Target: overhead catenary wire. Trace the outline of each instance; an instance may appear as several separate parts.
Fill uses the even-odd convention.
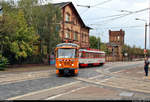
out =
[[[101,2],[97,4],[91,6],[89,7],[94,7],[107,3],[113,1],[111,0],[107,0],[102,2]]]
[[[102,21],[105,22],[107,21],[107,24],[109,20],[110,21],[116,20],[120,18],[121,18],[134,14],[142,12],[150,9],[150,8],[144,8],[146,9],[142,9],[137,11],[130,12],[126,14],[120,14],[120,17],[118,14],[118,17],[111,18],[107,20]],[[101,24],[89,24],[92,25],[103,25]],[[103,22],[103,24],[104,24],[104,23]]]
[[[113,1],[111,0],[108,0],[104,1],[100,3],[90,6],[91,5],[81,5],[77,4],[77,6],[84,7],[88,8],[88,9],[81,13],[81,14],[85,14],[89,9],[89,8],[94,7],[98,5],[102,5],[108,2]]]

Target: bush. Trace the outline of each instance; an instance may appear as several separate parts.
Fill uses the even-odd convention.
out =
[[[0,69],[4,69],[8,63],[8,59],[4,57],[1,55],[0,56]]]

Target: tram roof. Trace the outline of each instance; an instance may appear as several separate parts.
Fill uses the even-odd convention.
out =
[[[96,53],[106,53],[103,51],[96,51],[84,49],[80,49],[79,51],[91,52]]]
[[[61,47],[66,46],[79,47],[79,45],[72,43],[62,43],[55,46],[57,47]]]

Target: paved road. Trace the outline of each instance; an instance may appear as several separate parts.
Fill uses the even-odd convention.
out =
[[[0,99],[3,100],[3,99],[14,100],[18,99],[20,100],[24,99],[39,100],[80,100],[87,100],[116,99],[150,99],[150,84],[149,79],[143,79],[143,61],[139,61],[135,62],[126,62],[108,63],[105,65],[100,67],[82,68],[81,68],[78,76],[76,77],[56,77],[55,73],[55,69],[46,70],[42,71],[27,72],[15,74],[6,74],[0,75]]]

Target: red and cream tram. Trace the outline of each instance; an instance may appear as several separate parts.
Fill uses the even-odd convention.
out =
[[[99,65],[103,65],[105,62],[105,52],[104,51],[100,51],[96,49],[80,49],[79,52],[79,66],[81,67],[94,66]]]

